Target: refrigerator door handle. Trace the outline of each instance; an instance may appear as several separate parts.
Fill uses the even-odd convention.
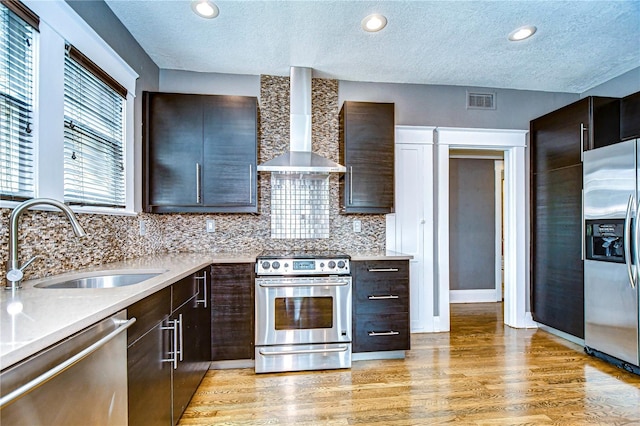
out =
[[[634,246],[633,247],[634,251],[635,269],[636,284],[637,286],[637,281],[640,276],[640,222],[639,218],[640,212],[640,198],[636,205],[636,209],[633,239]]]
[[[630,195],[626,211],[625,219],[624,232],[624,249],[625,261],[629,278],[631,288],[635,290],[636,284],[635,279],[635,275],[633,271],[633,261],[631,258],[631,215],[632,209],[635,205],[635,199],[634,194]]]

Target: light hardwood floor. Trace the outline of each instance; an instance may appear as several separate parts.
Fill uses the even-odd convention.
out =
[[[209,370],[181,420],[180,425],[238,424],[245,425],[282,424],[301,425],[347,425],[351,424],[418,425],[449,423],[464,425],[640,425],[640,377],[619,369],[584,354],[581,347],[540,330],[516,330],[502,324],[502,304],[451,305],[451,333],[412,334],[412,347],[405,360],[358,361],[348,370],[255,375],[252,369]]]

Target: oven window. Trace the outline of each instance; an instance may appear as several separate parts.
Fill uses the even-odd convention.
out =
[[[287,298],[275,298],[275,330],[291,330],[306,329],[333,328],[333,310],[334,303],[332,297],[287,297]]]

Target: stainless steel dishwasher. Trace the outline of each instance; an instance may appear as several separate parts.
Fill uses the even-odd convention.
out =
[[[113,425],[121,426],[127,424],[127,344],[125,330],[135,322],[135,317],[127,321],[125,310],[98,323],[19,363],[0,372],[0,425]]]

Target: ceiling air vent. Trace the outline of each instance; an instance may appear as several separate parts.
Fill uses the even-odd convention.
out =
[[[483,109],[496,110],[495,93],[485,93],[471,92],[467,92],[467,109]]]

